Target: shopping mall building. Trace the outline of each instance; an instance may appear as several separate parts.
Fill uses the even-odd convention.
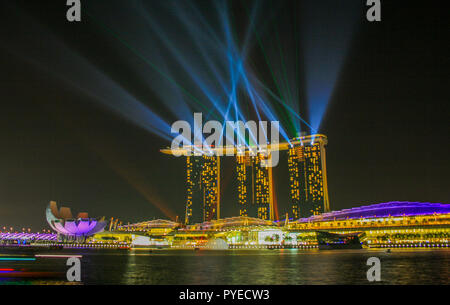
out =
[[[330,212],[296,220],[285,220],[276,222],[243,216],[227,218],[191,225],[184,225],[166,220],[156,220],[120,226],[113,232],[104,232],[93,235],[89,242],[97,242],[132,241],[138,239],[143,247],[150,247],[230,249],[287,248],[316,248],[318,244],[318,233],[322,232],[345,236],[358,235],[364,247],[378,248],[383,247],[426,247],[435,248],[448,247],[450,238],[450,205],[434,203],[400,202],[389,202]]]

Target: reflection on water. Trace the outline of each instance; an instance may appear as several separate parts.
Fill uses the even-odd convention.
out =
[[[306,284],[370,284],[366,278],[366,271],[370,268],[366,264],[367,259],[373,255],[381,259],[381,284],[450,284],[450,250],[394,250],[390,253],[380,250],[340,250],[336,251],[302,250],[239,250],[217,251],[166,250],[146,251],[85,251],[71,254],[82,254],[82,284],[255,284],[289,284],[293,285]],[[58,271],[61,275],[67,268],[63,259],[40,259],[33,263],[0,261],[0,269],[6,266],[20,270]],[[51,278],[3,278],[0,273],[0,284],[68,284],[63,277]]]

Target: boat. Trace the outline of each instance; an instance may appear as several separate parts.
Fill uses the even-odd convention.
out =
[[[324,250],[347,249],[362,249],[362,244],[360,240],[364,233],[362,232],[356,232],[344,234],[339,234],[322,231],[316,231],[319,250]]]

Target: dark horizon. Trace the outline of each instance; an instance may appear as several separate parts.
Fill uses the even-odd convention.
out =
[[[115,37],[103,29],[92,16],[119,28],[124,24],[139,23],[139,19],[120,19],[119,1],[109,1],[103,16],[97,4],[87,4],[80,24],[65,21],[67,6],[63,2],[56,4],[27,1],[4,1],[0,14],[0,65],[2,69],[0,83],[2,104],[0,134],[0,226],[38,230],[48,227],[45,220],[45,209],[50,200],[56,200],[60,206],[70,206],[74,213],[86,211],[91,215],[118,218],[124,222],[133,222],[156,218],[167,218],[157,206],[164,206],[183,219],[185,200],[185,161],[162,154],[158,150],[171,144],[168,140],[158,136],[97,102],[97,98],[72,80],[83,78],[81,66],[92,67],[111,79],[133,97],[171,124],[177,119],[169,110],[172,101],[163,97],[175,96],[170,86],[165,87],[160,75],[145,67],[145,62]],[[391,201],[407,201],[449,203],[448,120],[448,56],[445,52],[444,9],[438,1],[416,4],[407,1],[383,2],[381,23],[365,21],[365,1],[360,1],[360,11],[343,54],[327,54],[331,59],[342,58],[335,82],[330,87],[330,97],[318,131],[328,136],[327,167],[330,207],[335,210]],[[289,51],[291,37],[301,34],[286,31],[293,21],[302,22],[301,16],[290,13],[299,7],[293,1],[282,1],[272,10],[263,0],[256,14],[263,41],[268,47],[273,38],[269,24],[277,24],[282,30],[279,39]],[[222,217],[235,216],[237,208],[233,160],[227,159],[222,164]],[[274,88],[256,37],[250,34],[247,61],[260,79]],[[280,217],[289,203],[287,165],[283,156],[275,171],[277,199]],[[245,41],[248,18],[240,1],[230,1],[230,13],[239,46]],[[200,92],[181,70],[182,66],[174,60],[165,62],[148,52],[148,58],[164,65],[199,97]],[[308,112],[306,85],[309,75],[305,70],[298,78],[298,110]],[[124,97],[115,95],[118,89],[99,84],[102,80],[93,76],[88,81],[97,94],[123,101]],[[136,40],[148,42],[149,50],[167,51],[161,42],[145,32],[129,34]],[[198,5],[215,31],[215,16],[204,2],[191,2]],[[178,43],[186,46],[185,53],[191,50],[191,38],[171,33]],[[146,1],[150,12],[160,9],[158,1]],[[162,10],[160,19],[172,18],[172,9]],[[190,63],[208,76],[206,67],[200,62]],[[307,58],[308,49],[301,44],[301,57]],[[318,73],[327,71],[319,60]],[[249,102],[241,97],[241,102],[247,107]],[[73,62],[75,57],[86,61]],[[280,118],[288,115],[281,110]],[[190,106],[190,112],[199,110]]]

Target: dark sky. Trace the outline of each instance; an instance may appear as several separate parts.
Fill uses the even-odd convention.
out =
[[[0,226],[31,227],[36,230],[46,227],[44,211],[50,199],[69,206],[76,212],[86,211],[95,216],[118,217],[125,222],[167,217],[162,213],[183,216],[185,198],[185,164],[183,159],[163,155],[158,151],[171,143],[101,104],[79,87],[77,81],[90,74],[76,58],[85,58],[89,65],[108,76],[170,124],[177,119],[166,110],[171,106],[170,92],[161,85],[162,95],[155,88],[161,78],[152,71],[140,70],[143,65],[142,59],[106,32],[83,11],[82,23],[67,23],[65,1],[13,1],[3,0],[0,9]],[[370,23],[365,20],[365,1],[356,0],[360,9],[319,131],[328,136],[327,158],[330,205],[333,210],[389,201],[449,202],[449,114],[448,25],[444,16],[444,8],[440,1],[382,1],[382,22]],[[257,12],[257,27],[264,43],[271,45],[270,28],[272,24],[280,24],[280,39],[289,45],[291,36],[301,35],[282,28],[290,23],[302,23],[298,2],[278,1],[274,8],[266,1]],[[128,24],[139,23],[119,8],[125,1],[89,1],[94,3],[83,7],[92,16],[116,29],[127,29]],[[234,216],[237,211],[234,162],[229,158],[223,162],[222,175],[223,187],[222,216]],[[238,42],[244,41],[249,18],[241,1],[231,1],[228,8]],[[275,170],[276,190],[281,215],[288,205],[287,161],[282,157],[280,166]],[[258,77],[265,82],[270,79],[255,37],[251,33],[248,51],[248,60]],[[180,79],[184,79],[185,87],[199,95],[178,63],[166,57],[162,57],[149,59],[167,66]],[[200,9],[214,31],[221,32],[217,16],[204,0],[191,4]],[[163,20],[175,14],[171,8],[159,11],[162,1],[143,1],[148,10]],[[168,39],[175,39],[180,52],[191,52],[191,37],[177,36],[175,31]],[[113,89],[109,92],[93,77],[87,80],[96,93],[121,99]],[[129,33],[130,40],[141,41],[148,39],[144,32]],[[148,42],[153,48],[163,50],[160,39]],[[299,93],[299,108],[304,109],[305,93]],[[171,24],[162,22],[160,26],[171,32]],[[192,62],[199,70],[206,71],[202,65]]]

